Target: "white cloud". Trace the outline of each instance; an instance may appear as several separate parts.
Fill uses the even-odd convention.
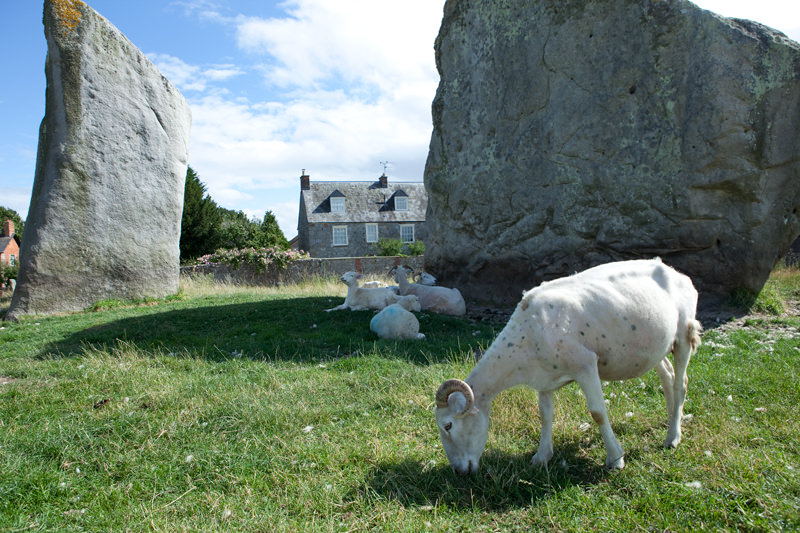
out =
[[[342,0],[335,2],[323,0],[293,0],[288,3],[289,18],[240,18],[237,31],[238,44],[244,49],[253,53],[268,55],[271,59],[266,68],[267,82],[282,86],[311,87],[321,82],[340,80],[346,84],[368,84],[388,91],[399,83],[423,80],[435,82],[437,78],[433,66],[433,43],[441,21],[443,1],[427,0],[407,0],[403,2],[376,2],[372,0]]]
[[[167,54],[149,53],[148,57],[157,67],[164,76],[183,91],[203,92],[209,90],[214,82],[223,82],[243,74],[244,70],[238,66],[229,64],[223,65],[198,66],[188,64],[179,58]]]
[[[800,41],[800,2],[788,2],[784,0],[760,0],[756,2],[749,0],[696,0],[695,3],[702,8],[706,9],[727,17],[750,19],[761,23],[783,32],[796,41]]]

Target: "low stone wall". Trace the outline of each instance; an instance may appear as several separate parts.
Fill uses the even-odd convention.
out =
[[[403,257],[392,256],[384,257],[311,258],[298,260],[289,264],[286,269],[273,269],[263,273],[257,272],[253,267],[245,266],[235,269],[226,265],[195,267],[181,267],[181,275],[210,274],[214,276],[215,281],[237,284],[267,286],[272,286],[280,284],[300,282],[315,277],[339,277],[349,271],[355,271],[368,276],[382,277],[387,275],[392,267],[402,264],[407,265],[420,273],[423,269],[423,256]]]

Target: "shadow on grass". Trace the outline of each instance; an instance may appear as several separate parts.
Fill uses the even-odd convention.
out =
[[[596,485],[616,474],[606,470],[603,465],[581,455],[580,444],[577,440],[561,444],[547,470],[530,464],[532,452],[522,455],[510,455],[499,452],[488,452],[483,456],[479,473],[469,476],[456,476],[447,464],[431,468],[416,461],[405,461],[380,465],[373,469],[362,490],[396,502],[406,507],[444,506],[456,509],[479,509],[487,511],[502,511],[518,508],[527,508],[539,501],[574,486]],[[563,460],[569,467],[562,465]]]
[[[369,322],[374,315],[372,311],[345,311],[323,312],[339,302],[328,297],[305,297],[177,309],[164,311],[157,307],[107,311],[109,317],[122,316],[71,334],[45,345],[39,353],[40,358],[67,357],[82,353],[88,348],[109,349],[122,343],[144,351],[220,361],[234,357],[258,360],[289,360],[297,362],[327,360],[363,354],[382,355],[421,364],[428,364],[446,359],[451,353],[469,350],[480,343],[488,344],[494,333],[491,327],[465,319],[426,313],[419,314],[420,329],[428,337],[423,341],[392,341],[379,339],[369,330]]]

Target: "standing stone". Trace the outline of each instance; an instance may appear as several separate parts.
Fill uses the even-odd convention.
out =
[[[523,291],[539,283],[609,261],[656,256],[690,275],[706,301],[722,298],[738,287],[758,292],[775,264],[800,232],[800,46],[779,32],[750,21],[723,18],[683,0],[447,0],[435,54],[441,79],[433,107],[434,128],[424,177],[429,196],[425,263],[443,285],[458,286],[471,301],[512,305]]]
[[[178,291],[180,227],[191,118],[190,111],[182,95],[122,33],[80,0],[44,0],[44,23],[48,49],[46,64],[46,113],[41,125],[35,179],[21,252],[19,283],[6,318],[15,319],[22,315],[79,310],[99,300],[166,296]]]

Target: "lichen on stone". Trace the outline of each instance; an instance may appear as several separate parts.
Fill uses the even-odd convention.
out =
[[[52,10],[54,14],[59,20],[64,31],[73,31],[77,27],[81,20],[82,15],[80,8],[85,4],[80,0],[51,0]]]

